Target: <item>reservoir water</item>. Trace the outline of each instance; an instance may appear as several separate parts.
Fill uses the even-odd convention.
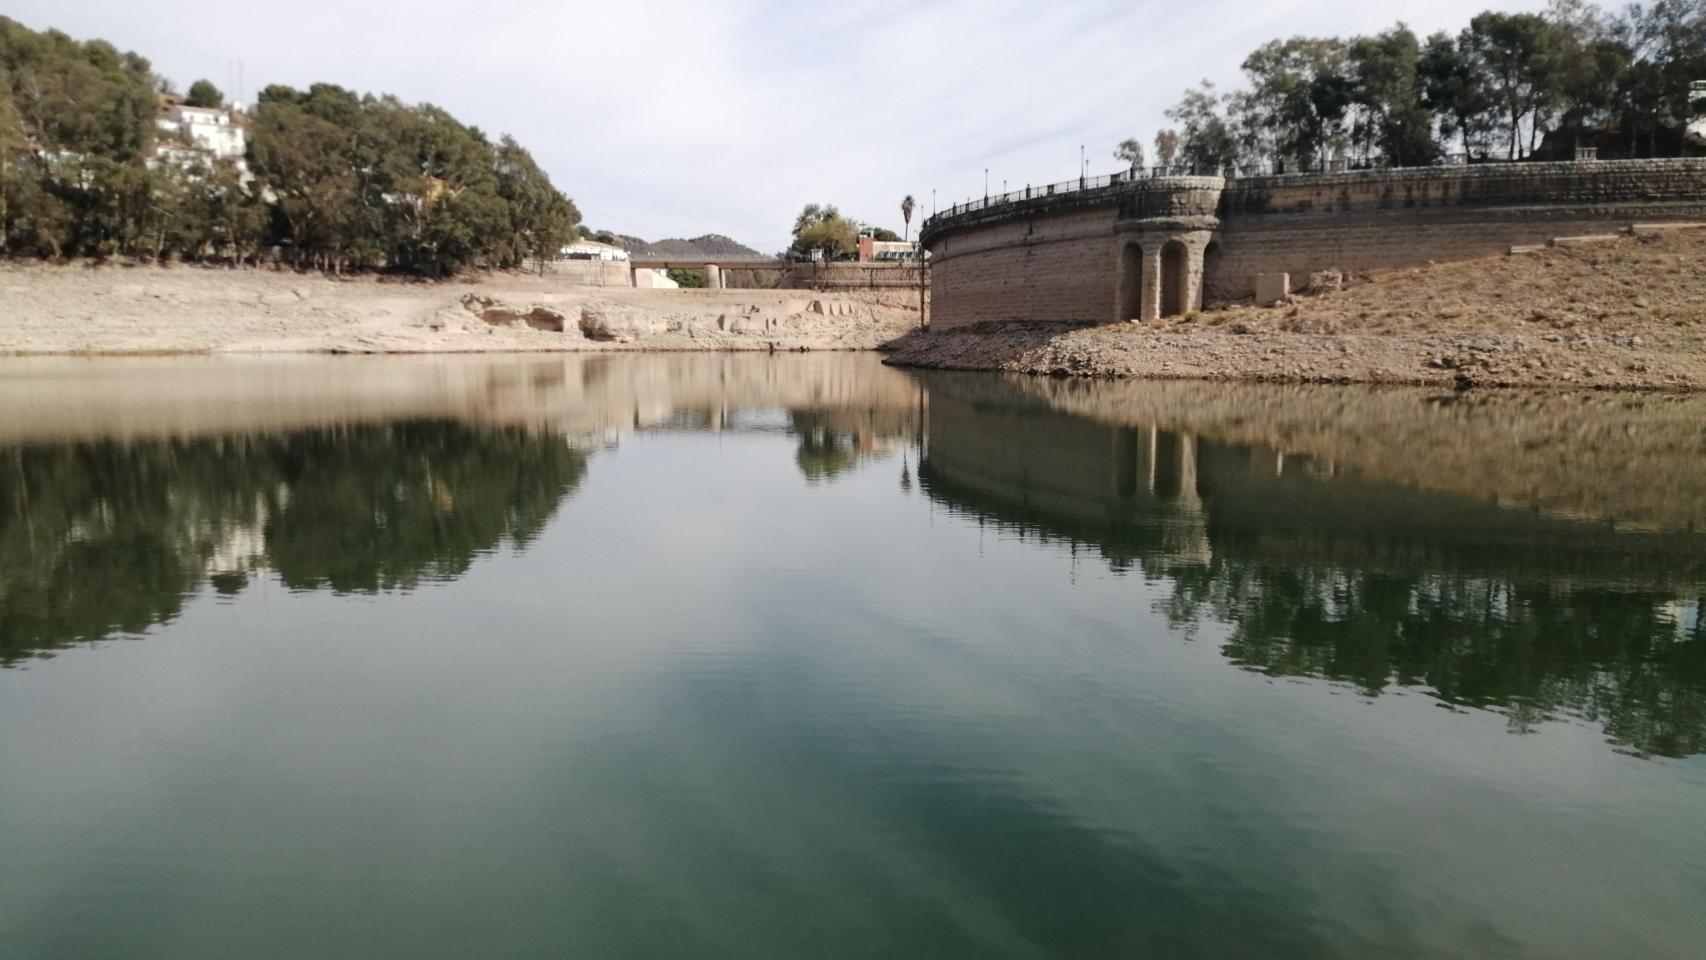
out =
[[[914,957],[1701,957],[1706,938],[1706,398],[1061,381],[895,371],[868,355],[0,360],[0,958]]]

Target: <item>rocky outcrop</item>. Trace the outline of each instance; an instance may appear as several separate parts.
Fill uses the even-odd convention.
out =
[[[641,307],[607,301],[595,301],[583,305],[578,323],[579,330],[588,339],[606,342],[632,342],[657,333],[667,331],[671,322],[668,316]]]
[[[492,298],[468,293],[462,299],[463,306],[491,326],[508,327],[524,326],[531,329],[558,333],[565,332],[567,328],[566,319],[562,313],[547,306],[535,305],[525,309],[517,308],[502,304]]]

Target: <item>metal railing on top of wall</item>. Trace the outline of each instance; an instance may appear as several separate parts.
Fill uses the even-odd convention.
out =
[[[1381,158],[1332,161],[1326,164],[1276,161],[1251,164],[1238,164],[1214,170],[1186,165],[1159,166],[1133,169],[1106,175],[1087,177],[1040,186],[1032,186],[978,199],[969,199],[940,210],[924,220],[924,227],[938,220],[977,212],[1024,200],[1069,194],[1159,177],[1205,175],[1231,175],[1239,177],[1255,177],[1300,174],[1315,174],[1420,167],[1448,167],[1487,163],[1523,163],[1529,160],[1472,159],[1466,154],[1447,154],[1432,164],[1394,165]]]

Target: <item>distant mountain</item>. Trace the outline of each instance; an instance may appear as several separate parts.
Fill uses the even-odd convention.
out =
[[[616,235],[615,242],[626,249],[636,258],[696,258],[703,257],[709,260],[767,259],[771,258],[726,236],[714,234],[709,234],[691,239],[671,238],[650,242],[632,236]]]

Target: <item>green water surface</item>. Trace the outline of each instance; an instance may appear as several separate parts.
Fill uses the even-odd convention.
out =
[[[1701,957],[1706,949],[1706,399],[1020,380],[893,370],[866,355],[0,361],[0,958],[951,957]]]

